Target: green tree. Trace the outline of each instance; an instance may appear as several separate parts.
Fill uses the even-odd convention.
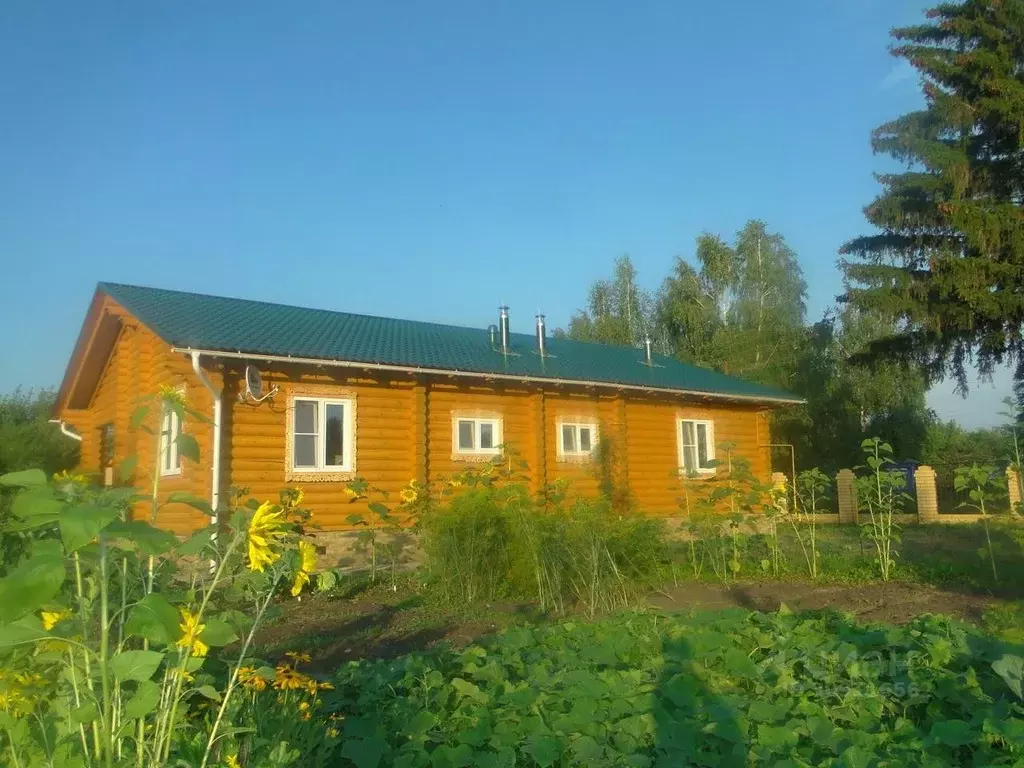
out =
[[[612,344],[639,346],[643,344],[645,337],[653,331],[651,319],[651,296],[638,287],[636,271],[629,256],[624,254],[615,261],[612,279],[596,281],[590,288],[587,309],[576,312],[570,320],[567,335],[572,339]]]
[[[1017,380],[1024,378],[1021,328],[1024,317],[1024,127],[1024,2],[1020,0],[967,0],[961,3],[942,3],[927,12],[927,23],[893,30],[893,54],[909,62],[920,74],[925,106],[877,128],[872,139],[874,152],[888,154],[906,169],[880,176],[882,192],[864,211],[879,232],[854,239],[843,246],[848,302],[899,319],[891,334],[874,340],[865,354],[874,359],[898,358],[919,363],[930,380],[953,374],[961,389],[966,389],[968,367],[973,363],[985,375],[1004,359],[1017,364]]]
[[[796,255],[781,235],[769,233],[763,221],[751,220],[737,233],[735,245],[729,245],[720,236],[706,233],[697,238],[695,254],[696,266],[677,257],[673,273],[665,280],[657,300],[656,319],[672,351],[683,360],[763,382],[784,386],[789,382],[796,350],[804,334],[806,285]]]
[[[890,361],[881,361],[867,368],[855,362],[872,341],[890,330],[891,325],[874,315],[848,307],[839,312],[831,312],[821,321],[810,327],[795,366],[791,390],[807,399],[806,406],[778,411],[775,415],[773,432],[775,441],[794,445],[798,467],[820,466],[830,472],[859,463],[861,442],[869,436],[880,435],[892,445],[897,458],[919,458],[929,420],[925,399],[926,387],[921,373]]]
[[[48,422],[56,394],[50,390],[24,391],[19,389],[8,395],[0,395],[0,474],[31,468],[41,468],[49,474],[75,466],[78,459],[78,443],[61,434],[57,426]]]

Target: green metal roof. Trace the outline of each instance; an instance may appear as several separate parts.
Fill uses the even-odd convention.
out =
[[[177,348],[384,365],[569,382],[583,382],[688,392],[766,401],[802,402],[800,398],[784,391],[683,363],[667,356],[655,355],[652,366],[644,365],[642,349],[548,338],[545,358],[538,355],[533,334],[511,334],[511,354],[506,356],[491,348],[488,330],[315,309],[120,284],[100,283],[97,289],[110,295],[165,341]]]

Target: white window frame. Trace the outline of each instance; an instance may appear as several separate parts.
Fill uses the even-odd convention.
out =
[[[556,423],[556,435],[557,457],[567,459],[578,460],[591,458],[596,450],[599,439],[598,425],[593,421],[574,419],[558,419]],[[565,449],[563,432],[566,427],[572,427],[574,434],[576,449],[571,451]],[[590,430],[590,450],[583,450],[579,449],[580,441],[580,433],[582,429]]]
[[[160,475],[164,477],[177,476],[182,473],[182,466],[177,442],[177,438],[182,434],[180,417],[174,409],[165,405],[161,419],[160,438]]]
[[[315,396],[297,394],[291,398],[290,406],[292,411],[288,434],[290,461],[289,471],[293,473],[350,473],[354,471],[354,400],[346,398]],[[296,434],[296,424],[295,407],[300,402],[312,402],[317,404],[317,428],[315,446],[315,466],[296,466],[295,438]],[[343,407],[342,439],[343,443],[343,465],[328,465],[323,462],[326,452],[326,409],[332,405]]]
[[[494,456],[499,455],[503,439],[503,426],[501,417],[487,416],[488,417],[456,414],[452,418],[453,430],[453,449],[456,454],[467,456]],[[473,436],[473,448],[463,448],[460,442],[460,422],[470,422],[474,423]],[[492,448],[480,448],[482,425],[489,423],[492,427]]]
[[[697,426],[704,425],[706,429],[705,433],[707,461],[715,461],[715,442],[714,421],[705,419],[676,418],[676,427],[679,473],[688,475],[690,471],[685,464],[684,424],[693,424],[695,440],[698,440],[699,431]],[[715,474],[717,468],[713,467],[694,467],[693,472],[699,475],[706,475]],[[695,444],[696,449],[699,463],[699,445]]]

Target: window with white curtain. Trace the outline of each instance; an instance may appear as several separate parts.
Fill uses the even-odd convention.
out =
[[[714,462],[715,458],[713,421],[707,420],[695,420],[679,419],[677,423],[679,456],[679,468],[686,473],[707,474],[715,472]]]

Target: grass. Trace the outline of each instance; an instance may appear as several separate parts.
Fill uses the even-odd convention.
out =
[[[1024,555],[1019,544],[1002,530],[993,531],[993,543],[1001,576],[998,584],[993,582],[990,563],[978,553],[985,547],[985,533],[980,525],[954,524],[907,525],[901,532],[901,541],[896,545],[897,559],[893,579],[898,583],[930,586],[1010,598],[1024,598]],[[822,525],[818,527],[818,544],[820,555],[820,576],[816,584],[871,584],[879,580],[871,543],[862,536],[859,529],[851,526]],[[761,566],[769,556],[769,548],[763,536],[750,536],[743,539],[738,580],[774,580],[770,573]],[[790,528],[780,526],[779,534],[783,565],[779,581],[807,583],[808,575],[796,536]],[[673,567],[670,574],[677,581],[693,580],[689,549],[685,543],[678,542],[673,545]],[[705,567],[699,580],[705,582],[716,581],[710,569]]]
[[[1024,557],[1009,539],[998,539],[997,553],[1004,578],[998,587],[992,584],[990,568],[977,554],[985,536],[979,525],[918,525],[904,529],[894,583],[883,588],[879,583],[868,542],[863,541],[857,528],[821,527],[819,531],[822,577],[811,586],[793,531],[779,528],[784,567],[781,576],[775,579],[759,567],[768,546],[759,536],[745,539],[739,576],[728,589],[719,589],[708,569],[696,584],[687,565],[688,546],[675,542],[671,561],[665,565],[664,581],[672,601],[656,601],[662,606],[669,602],[677,609],[706,603],[710,589],[715,602],[751,607],[749,586],[757,585],[757,604],[772,611],[781,603],[811,607],[826,605],[859,614],[867,605],[884,604],[877,617],[901,623],[926,610],[948,613],[978,623],[996,634],[1013,640],[1013,628],[1024,625],[1024,611],[1009,601],[1024,599]],[[300,602],[287,601],[277,616],[257,638],[256,654],[272,661],[288,650],[309,652],[316,669],[326,672],[347,661],[363,658],[390,658],[442,644],[460,647],[510,627],[544,623],[551,619],[532,606],[532,595],[477,603],[445,599],[441,591],[424,582],[424,572],[401,574],[394,589],[389,583],[371,583],[366,575],[345,576],[331,591],[304,595]],[[646,610],[647,602],[642,598],[634,607]]]

